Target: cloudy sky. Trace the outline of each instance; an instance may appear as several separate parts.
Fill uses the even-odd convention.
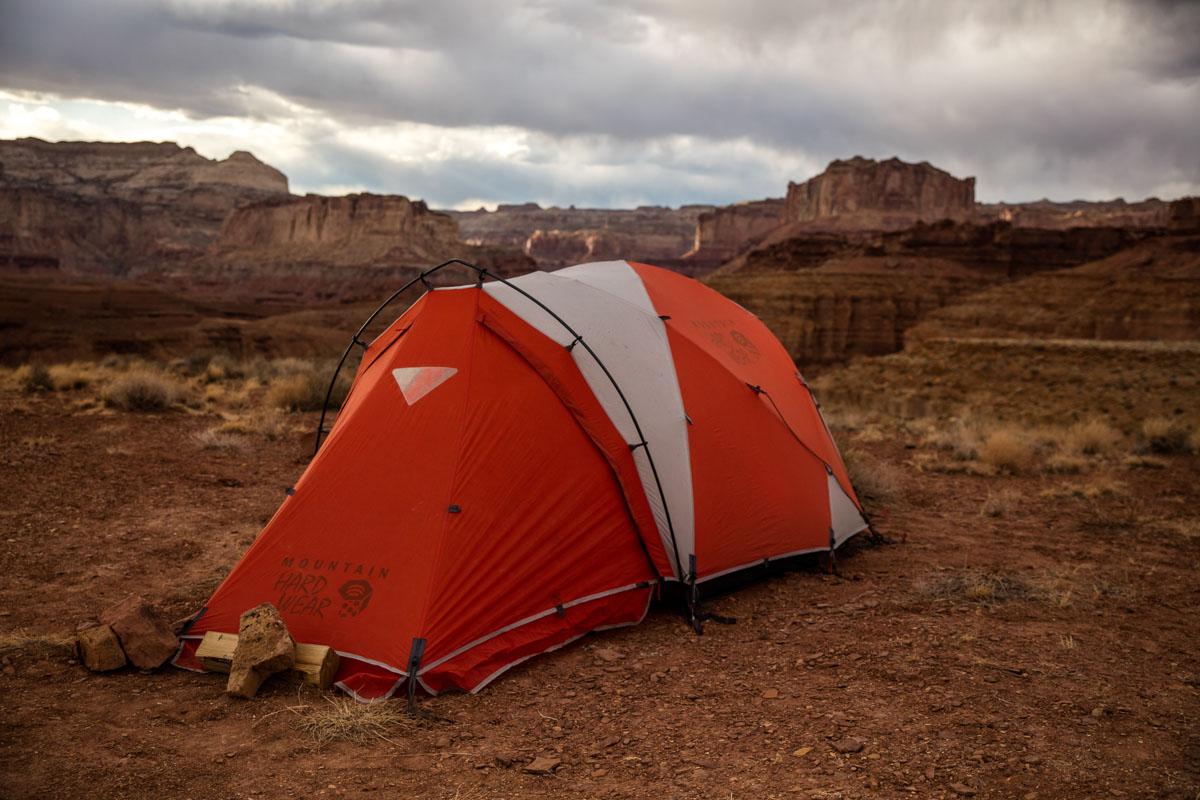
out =
[[[1200,4],[1185,2],[986,2],[807,0],[407,1],[270,0],[0,0],[0,138],[179,141],[213,158],[244,148],[288,173],[294,190],[333,193],[364,190],[407,194],[446,208],[515,201],[619,207],[647,203],[725,202],[783,194],[788,179],[806,179],[834,158],[860,155],[926,160],[960,175],[975,175],[980,200],[1173,197],[1200,192]]]

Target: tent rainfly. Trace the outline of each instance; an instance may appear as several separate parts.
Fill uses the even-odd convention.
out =
[[[868,525],[842,460],[807,385],[782,345],[756,316],[689,277],[643,264],[613,260],[501,280],[474,266],[479,280],[467,286],[432,287],[372,342],[353,341],[364,350],[355,380],[332,429],[278,511],[187,629],[176,664],[198,669],[194,650],[206,631],[237,632],[240,613],[264,601],[276,604],[296,640],[330,645],[342,656],[336,685],[362,701],[388,698],[408,681],[407,691],[479,690],[508,668],[592,631],[640,622],[659,584],[680,582],[693,614],[699,583],[789,556],[832,551]]]

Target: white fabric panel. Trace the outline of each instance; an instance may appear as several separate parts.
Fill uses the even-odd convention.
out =
[[[551,273],[533,272],[510,281],[537,299],[578,332],[612,374],[641,426],[662,486],[661,496],[645,448],[638,448],[633,456],[666,551],[675,558],[669,530],[673,529],[681,560],[694,551],[694,512],[686,417],[664,322],[660,320],[639,277],[624,261],[580,265]],[[631,446],[640,440],[630,414],[603,370],[583,346],[571,350],[575,363],[619,432]],[[539,331],[565,347],[575,338],[566,328],[536,304],[505,284],[490,282],[483,285],[485,291]],[[684,568],[676,564],[677,577],[683,578]]]
[[[851,499],[842,488],[833,474],[828,474],[828,489],[831,518],[831,526],[834,532],[835,545],[839,545],[855,534],[867,528],[867,523]]]

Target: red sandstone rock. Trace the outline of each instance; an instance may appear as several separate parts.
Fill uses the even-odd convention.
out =
[[[106,610],[100,617],[100,622],[110,627],[117,636],[128,660],[139,669],[153,669],[159,667],[174,655],[178,647],[178,641],[171,629],[170,623],[143,597],[132,595]]]
[[[684,257],[689,260],[709,262],[715,264],[723,263],[744,252],[781,224],[784,201],[780,199],[767,199],[734,204],[703,213],[698,218],[693,247]]]
[[[876,225],[879,230],[919,221],[935,221],[943,219],[966,219],[975,212],[974,178],[960,179],[925,162],[913,164],[894,158],[882,161],[856,157],[848,160],[832,162],[823,173],[799,184],[789,182],[784,218],[788,222],[804,222],[848,215],[870,215],[883,224],[872,222],[865,227]]]
[[[242,614],[239,625],[239,636],[226,689],[228,694],[245,698],[253,697],[263,682],[272,675],[292,668],[295,663],[295,644],[277,609],[271,603],[264,603]]]
[[[118,669],[126,664],[126,656],[115,633],[109,625],[98,624],[81,629],[78,633],[78,639],[81,662],[90,670],[99,672]]]

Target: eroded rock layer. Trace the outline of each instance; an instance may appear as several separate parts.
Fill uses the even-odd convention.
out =
[[[969,218],[975,210],[974,178],[960,179],[925,162],[913,164],[893,158],[882,161],[855,157],[847,160],[833,161],[824,172],[802,183],[789,183],[783,218],[784,222],[806,222],[848,215],[869,215],[875,219],[864,222],[864,226],[888,228],[920,221]]]

